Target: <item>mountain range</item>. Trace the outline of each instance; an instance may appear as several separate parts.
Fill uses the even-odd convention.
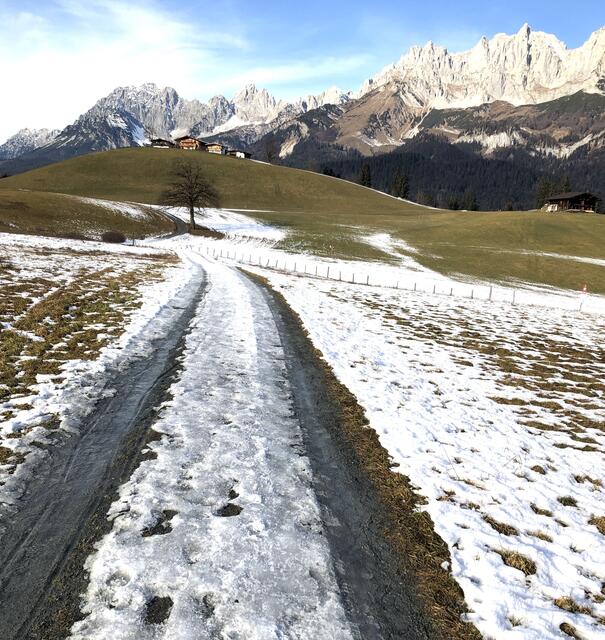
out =
[[[605,27],[593,33],[581,48],[569,49],[554,36],[533,30],[526,24],[515,34],[483,38],[471,50],[456,54],[430,42],[423,47],[415,47],[367,81],[355,92],[344,92],[336,88],[291,102],[281,101],[251,84],[229,99],[219,95],[206,102],[181,98],[173,88],[159,88],[153,84],[116,89],[61,132],[24,130],[0,147],[0,172],[16,172],[83,153],[143,144],[151,137],[173,137],[186,133],[251,149],[257,157],[311,169],[333,171],[331,164],[362,159],[376,168],[385,162],[382,156],[393,154],[398,157],[439,148],[439,156],[463,152],[483,162],[521,162],[539,177],[573,173],[582,176],[581,165],[602,159],[605,145]],[[605,196],[605,178],[597,178],[595,183],[576,186],[601,190]],[[529,205],[529,193],[511,195],[521,204]],[[504,204],[490,201],[481,204],[495,208]],[[456,185],[457,189],[475,188],[475,184]]]

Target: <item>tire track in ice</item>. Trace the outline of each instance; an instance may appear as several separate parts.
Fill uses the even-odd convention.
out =
[[[263,640],[282,638],[351,638],[311,482],[311,472],[298,422],[292,411],[292,398],[280,339],[272,314],[259,288],[237,272],[216,264],[207,264],[210,285],[187,340],[182,377],[172,388],[173,399],[165,406],[154,428],[166,435],[152,446],[157,458],[143,462],[120,492],[120,498],[110,509],[115,524],[88,562],[91,580],[84,602],[85,619],[73,626],[72,639],[216,638]],[[156,621],[149,611],[164,611]],[[156,530],[163,535],[141,534]]]

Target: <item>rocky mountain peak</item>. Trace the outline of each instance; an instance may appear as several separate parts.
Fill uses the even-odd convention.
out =
[[[0,147],[0,161],[13,159],[25,153],[28,153],[48,144],[58,135],[59,130],[50,130],[45,128],[37,129],[23,128],[3,143]]]
[[[469,51],[451,54],[445,48],[430,42],[423,47],[412,47],[396,64],[387,66],[378,74],[364,83],[358,96],[362,96],[378,88],[393,84],[404,87],[402,98],[412,106],[437,107],[469,107],[496,100],[503,100],[515,105],[541,103],[582,90],[590,92],[598,91],[598,82],[605,74],[605,28],[596,32],[578,49],[568,49],[565,44],[552,35],[533,30],[525,23],[515,35],[499,34],[490,39],[484,37]]]

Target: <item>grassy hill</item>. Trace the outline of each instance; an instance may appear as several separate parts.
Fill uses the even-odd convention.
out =
[[[79,237],[98,240],[104,231],[117,230],[122,232],[129,238],[146,236],[171,231],[174,226],[161,215],[147,207],[140,207],[140,213],[136,218],[121,211],[63,194],[0,188],[0,232],[14,232],[40,235],[66,237]]]
[[[317,213],[339,212],[351,214],[366,209],[371,212],[397,213],[405,209],[398,201],[347,182],[330,179],[314,173],[223,156],[175,150],[129,148],[83,156],[0,180],[0,188],[21,188],[39,191],[71,194],[112,200],[157,203],[162,191],[169,183],[172,164],[183,159],[193,159],[202,165],[207,176],[221,194],[222,207]],[[420,207],[412,205],[412,209],[419,211]]]
[[[544,254],[555,254],[605,260],[605,216],[586,214],[548,214],[541,212],[491,212],[487,213],[438,211],[394,199],[354,184],[299,170],[208,154],[154,149],[122,149],[75,158],[0,181],[0,204],[10,191],[13,202],[17,202],[21,189],[47,193],[79,195],[110,200],[156,203],[170,178],[171,167],[176,160],[187,158],[200,163],[209,179],[217,186],[224,207],[257,210],[256,217],[290,230],[284,247],[329,256],[389,260],[393,259],[364,241],[364,237],[376,233],[389,233],[415,248],[414,258],[426,266],[441,272],[504,281],[521,280],[577,290],[586,283],[591,291],[605,293],[605,267]],[[0,222],[4,211],[0,205]]]

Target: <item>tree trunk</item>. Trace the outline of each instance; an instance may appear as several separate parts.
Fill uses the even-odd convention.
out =
[[[196,229],[195,220],[195,215],[194,217],[195,211],[193,206],[190,206],[190,223],[192,230],[195,230]]]

